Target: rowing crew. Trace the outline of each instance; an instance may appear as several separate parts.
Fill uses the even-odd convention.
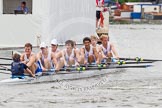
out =
[[[11,68],[11,69],[13,76],[16,75],[22,75],[25,73],[27,73],[34,77],[36,73],[44,71],[48,71],[47,70],[52,68],[58,71],[62,68],[73,65],[78,66],[81,64],[89,64],[94,63],[99,64],[102,62],[107,62],[107,60],[113,56],[118,59],[119,58],[118,53],[117,53],[113,44],[109,42],[109,37],[106,35],[102,35],[100,38],[102,44],[100,45],[97,44],[97,38],[96,36],[86,37],[83,39],[83,43],[84,45],[80,49],[76,47],[76,43],[75,42],[71,40],[67,40],[65,43],[65,47],[63,50],[59,50],[58,48],[58,44],[56,39],[53,39],[51,42],[51,51],[48,46],[43,42],[40,45],[40,52],[39,52],[36,54],[35,55],[32,51],[32,46],[30,43],[26,43],[25,45],[25,49],[24,53],[21,54],[21,56],[18,56],[18,54],[14,54],[13,57],[14,62],[12,63]],[[16,66],[19,65],[21,66]]]

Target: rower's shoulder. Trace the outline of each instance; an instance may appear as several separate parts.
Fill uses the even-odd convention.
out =
[[[84,50],[85,48],[85,46],[81,46],[80,50]]]
[[[51,57],[51,58],[56,57],[56,54],[55,53],[51,51],[50,53]]]
[[[97,47],[92,47],[93,51],[97,51]]]
[[[36,54],[32,52],[30,56],[31,57],[36,57]]]
[[[32,55],[36,55],[36,53],[32,52],[31,55],[32,57]]]
[[[80,49],[79,48],[75,48],[74,51],[74,53],[79,53],[80,51]]]
[[[109,42],[110,46],[114,46],[114,43],[113,42]]]
[[[40,50],[39,52],[35,53],[37,55],[41,55],[42,54]]]
[[[58,47],[56,50],[57,53],[61,51],[63,50],[60,50]]]

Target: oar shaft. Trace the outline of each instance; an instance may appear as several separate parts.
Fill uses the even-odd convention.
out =
[[[135,61],[131,62],[125,61],[124,65],[125,64],[141,64],[150,63],[154,63],[152,61],[148,61],[138,62],[133,62]],[[109,64],[118,64],[118,62],[106,62]],[[101,64],[105,64],[107,63],[103,63]]]
[[[0,72],[0,73],[5,74],[11,74],[11,72],[10,73],[6,72],[7,71],[12,71],[10,70],[12,69],[4,68],[0,68],[0,70],[4,70],[5,72]]]
[[[154,63],[151,61],[146,61],[140,62],[132,61],[119,61],[119,64],[118,62],[111,62],[101,63],[102,65],[113,64],[124,65],[125,64],[141,64]],[[92,67],[97,67],[99,65],[95,64],[89,64],[87,65],[81,65],[79,66]],[[123,62],[125,63],[122,63]],[[121,64],[120,63],[121,62]]]
[[[102,68],[96,67],[89,67],[85,69],[87,70],[100,69],[98,70],[103,69],[109,69],[122,68],[145,68],[153,66],[154,65],[138,65],[134,66],[115,66],[101,67]]]
[[[154,61],[152,62],[158,61],[162,61],[162,60],[158,60],[150,59],[143,59],[143,61]]]
[[[135,60],[140,59],[142,58],[137,58],[139,57],[135,58],[118,58],[121,60],[134,60],[137,61]],[[154,59],[142,59],[143,62],[144,61],[152,61],[153,62],[158,61],[162,61],[162,60]]]
[[[154,65],[142,65],[128,66],[115,66],[109,65],[111,66],[101,67],[96,66],[88,67],[84,67],[84,70],[80,69],[80,70],[77,69],[79,68],[72,68],[64,69],[60,69],[60,71],[70,71],[68,72],[74,71],[81,71],[92,70],[96,70],[109,69],[123,68],[145,68],[153,66]],[[82,66],[81,68],[83,68]]]
[[[0,68],[0,70],[11,71],[11,69],[5,68]]]
[[[7,60],[12,60],[12,58],[10,58],[0,57],[0,59]]]
[[[8,66],[12,65],[7,63],[4,63],[0,64],[0,65],[4,65]]]

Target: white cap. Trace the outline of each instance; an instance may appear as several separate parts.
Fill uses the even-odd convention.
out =
[[[48,47],[45,42],[41,42],[40,47],[41,48],[47,48]]]
[[[56,39],[53,39],[51,42],[51,44],[56,45],[58,45],[58,43]]]

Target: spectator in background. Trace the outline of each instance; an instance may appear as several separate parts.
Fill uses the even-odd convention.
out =
[[[121,9],[121,6],[119,2],[117,0],[116,3],[117,9]]]
[[[102,11],[103,11],[102,7],[104,6],[104,0],[96,0],[96,27],[98,30],[101,26],[103,29],[104,25],[104,19]],[[98,25],[98,23],[99,23],[99,24]]]
[[[26,6],[26,2],[24,1],[20,3],[22,4],[16,8],[18,9],[16,10],[23,10],[26,15],[29,11],[27,7]]]

